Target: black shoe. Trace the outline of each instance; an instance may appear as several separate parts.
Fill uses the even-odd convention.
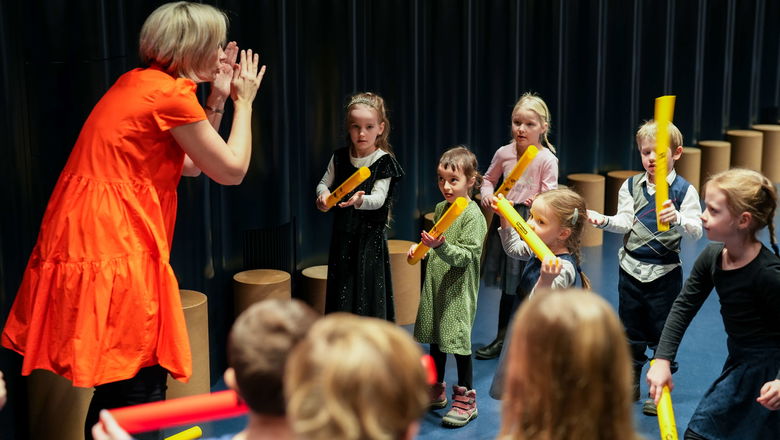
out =
[[[503,339],[497,339],[492,342],[486,346],[479,349],[475,351],[475,358],[484,360],[496,358],[500,355],[503,345]]]
[[[653,399],[647,399],[643,404],[642,411],[644,415],[651,416],[657,416],[657,407]]]

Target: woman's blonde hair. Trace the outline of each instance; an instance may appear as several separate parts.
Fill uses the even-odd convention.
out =
[[[723,191],[726,198],[729,211],[733,216],[738,216],[744,212],[750,213],[753,220],[749,228],[749,233],[754,235],[764,227],[768,227],[769,231],[771,244],[776,254],[779,254],[773,221],[777,204],[777,194],[773,183],[764,175],[756,171],[738,168],[734,168],[713,175],[705,184],[704,191],[712,185]]]
[[[478,170],[478,162],[476,156],[466,147],[462,145],[458,145],[444,152],[439,161],[439,165],[445,169],[449,169],[455,171],[459,170],[463,172],[467,180],[474,178],[476,182],[470,190],[470,195],[479,190],[484,179]]]
[[[384,128],[383,133],[377,136],[375,143],[376,147],[388,153],[393,154],[392,148],[389,142],[390,124],[385,103],[383,98],[377,94],[370,92],[362,92],[351,96],[349,102],[346,107],[345,122],[345,126],[349,128],[350,120],[350,113],[356,106],[361,105],[373,109],[377,114],[377,118],[380,124],[384,123]],[[351,141],[348,134],[347,139],[347,146],[352,147]]]
[[[576,289],[563,290],[543,290],[523,303],[513,324],[507,362],[505,394],[502,406],[502,424],[499,438],[522,439],[567,440],[571,439],[620,440],[637,438],[632,422],[632,373],[628,347],[622,325],[609,304],[596,294]]]
[[[585,199],[579,193],[567,188],[560,188],[541,193],[534,200],[543,200],[551,209],[560,223],[561,227],[569,228],[571,232],[565,243],[566,249],[574,256],[585,290],[590,288],[590,281],[586,275],[580,270],[581,260],[581,254],[580,250],[582,233],[587,221],[587,208]]]
[[[303,439],[400,439],[425,411],[428,398],[426,376],[421,360],[422,352],[409,334],[399,327],[382,320],[343,313],[335,313],[326,316],[313,325],[305,339],[298,344],[289,357],[286,369],[285,384],[288,416],[296,436]]]
[[[210,5],[182,1],[164,4],[156,9],[145,21],[141,30],[139,48],[140,61],[148,65],[157,65],[176,77],[184,77],[196,81],[210,79],[201,77],[204,73],[216,70],[215,57],[218,47],[225,44],[228,20],[224,12]]]
[[[536,94],[531,92],[526,92],[519,98],[514,107],[512,114],[516,113],[520,109],[530,110],[538,115],[542,123],[547,125],[547,128],[543,134],[541,141],[541,143],[555,154],[556,150],[549,140],[548,135],[551,129],[551,116],[548,106],[542,98]]]

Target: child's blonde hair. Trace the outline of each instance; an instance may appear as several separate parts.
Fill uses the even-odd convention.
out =
[[[224,12],[210,5],[181,1],[164,4],[153,11],[143,24],[140,35],[139,52],[141,61],[148,65],[158,65],[176,77],[185,77],[196,81],[210,79],[199,77],[202,73],[216,71],[215,58],[218,47],[225,44],[228,20]]]
[[[655,121],[651,119],[643,123],[637,131],[636,136],[636,141],[637,147],[639,149],[643,140],[652,141],[656,139],[658,127]],[[683,145],[683,137],[681,132],[673,123],[669,122],[668,127],[669,140],[670,144],[670,149],[674,149]]]
[[[439,161],[439,165],[445,169],[449,169],[455,171],[462,171],[467,179],[475,178],[475,183],[470,190],[470,195],[473,195],[481,186],[483,181],[483,177],[478,171],[478,164],[476,156],[466,147],[462,145],[458,145],[444,152]]]
[[[713,175],[705,184],[704,190],[711,186],[715,186],[725,194],[729,211],[733,216],[737,216],[744,212],[750,213],[753,219],[748,232],[754,235],[764,227],[769,227],[770,241],[773,249],[778,255],[778,249],[773,222],[777,204],[777,194],[773,183],[764,175],[756,171],[738,168],[734,168]]]
[[[422,351],[405,330],[386,321],[343,313],[333,313],[315,323],[304,340],[296,346],[288,360],[285,379],[285,392],[288,402],[288,415],[296,436],[306,439],[400,439],[423,413],[428,402],[426,374],[421,362]]]
[[[381,96],[371,92],[363,92],[355,94],[351,97],[349,102],[346,107],[345,122],[345,126],[349,128],[349,114],[356,106],[361,105],[368,107],[376,111],[379,124],[384,123],[384,128],[383,133],[377,136],[375,143],[376,147],[388,153],[392,154],[392,148],[389,142],[390,124],[384,100]],[[347,136],[347,145],[352,149],[353,147],[349,136]]]
[[[506,388],[502,409],[502,423],[499,438],[560,440],[577,439],[589,439],[620,440],[637,438],[632,422],[632,373],[628,347],[622,325],[609,304],[596,294],[576,289],[562,290],[543,290],[523,303],[511,329],[511,343],[508,350]]]
[[[551,129],[551,116],[548,106],[542,98],[536,94],[531,92],[526,92],[519,98],[514,107],[512,114],[521,109],[530,110],[536,113],[539,117],[542,123],[547,125],[547,128],[543,134],[541,141],[542,144],[555,154],[556,150],[549,140],[548,135]]]
[[[585,200],[579,193],[567,188],[560,188],[540,193],[535,200],[543,200],[552,210],[562,227],[569,228],[571,232],[565,243],[566,248],[575,258],[585,290],[590,288],[590,281],[586,275],[580,270],[581,260],[581,254],[580,249],[582,232],[587,221],[587,208]]]

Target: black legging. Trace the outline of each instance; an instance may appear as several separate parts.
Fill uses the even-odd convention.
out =
[[[125,406],[164,400],[167,387],[167,371],[159,365],[143,368],[132,378],[96,386],[87,414],[85,426],[85,440],[93,440],[91,428],[98,422],[100,410],[117,408]],[[159,431],[152,431],[147,433],[135,434],[134,438],[141,440],[157,440],[161,438]]]
[[[458,373],[458,385],[464,387],[468,390],[473,390],[473,379],[471,355],[462,355],[454,354]],[[430,344],[430,354],[434,361],[437,372],[437,382],[443,383],[446,363],[447,354],[440,351],[438,344]]]

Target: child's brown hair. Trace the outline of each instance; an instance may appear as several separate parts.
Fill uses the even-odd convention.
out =
[[[351,96],[350,100],[346,107],[345,118],[345,126],[349,127],[349,114],[352,109],[360,105],[373,109],[377,114],[378,123],[384,124],[384,129],[382,133],[377,136],[375,143],[376,147],[388,153],[393,154],[392,148],[389,142],[390,127],[390,123],[384,99],[377,94],[370,92],[362,92]],[[347,136],[347,144],[351,150],[352,146],[349,136]]]
[[[474,178],[476,182],[470,190],[470,195],[473,195],[481,186],[483,181],[483,177],[478,171],[478,164],[476,156],[466,147],[462,145],[458,145],[444,152],[439,161],[439,165],[446,169],[463,172],[467,180]]]

